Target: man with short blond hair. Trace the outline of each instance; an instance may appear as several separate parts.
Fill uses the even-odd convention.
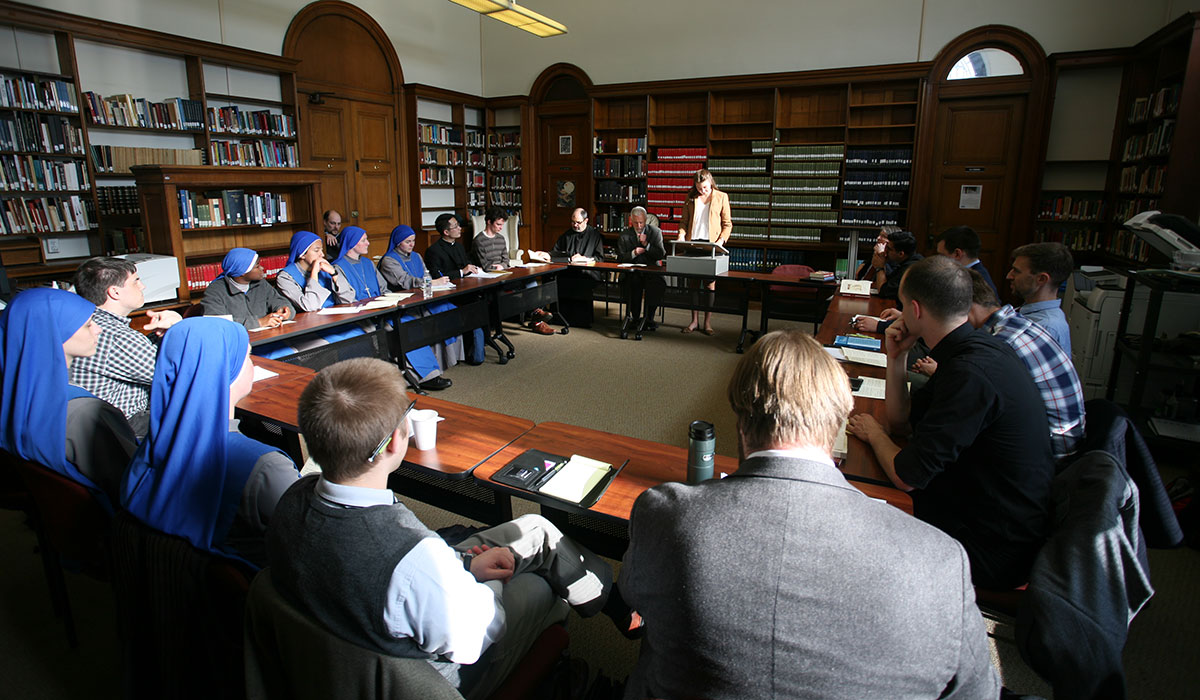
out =
[[[728,399],[736,417],[741,465],[730,477],[697,484],[668,483],[646,490],[634,504],[619,586],[625,599],[645,620],[639,661],[626,686],[626,698],[704,697],[713,700],[754,697],[856,698],[868,697],[991,698],[999,696],[999,682],[991,666],[983,620],[975,604],[967,556],[955,540],[888,505],[870,499],[847,483],[832,461],[831,449],[854,403],[846,374],[811,335],[794,330],[773,332],[760,339],[740,361],[728,386]]]

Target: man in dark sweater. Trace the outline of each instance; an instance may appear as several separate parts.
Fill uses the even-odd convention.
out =
[[[285,493],[276,507],[267,537],[268,556],[279,593],[326,629],[350,643],[388,655],[426,659],[467,698],[487,697],[499,685],[544,629],[565,619],[568,605],[585,617],[608,607],[613,571],[601,558],[572,542],[541,516],[528,515],[478,533],[452,548],[408,511],[388,487],[388,476],[403,462],[409,435],[406,417],[413,404],[406,400],[404,379],[395,366],[376,359],[357,358],[322,369],[304,391],[300,401],[300,427],[323,474],[302,479]],[[620,603],[616,594],[609,606]]]
[[[972,286],[968,271],[946,256],[936,256],[911,265],[900,287],[903,314],[886,332],[888,362],[886,394],[888,426],[893,434],[910,436],[902,450],[869,414],[857,414],[848,421],[849,432],[869,443],[895,487],[914,492],[914,515],[957,538],[969,555],[974,583],[987,588],[1012,588],[1026,582],[1032,562],[1049,529],[1050,484],[1054,474],[1048,424],[1040,395],[1024,364],[1003,340],[972,327],[968,321]],[[924,338],[939,369],[924,388],[910,396],[907,384],[908,352],[918,338]]]
[[[653,317],[661,303],[665,292],[665,279],[661,274],[631,271],[622,275],[621,282],[626,301],[627,309],[620,336],[625,339],[629,330],[633,330],[636,340],[641,340],[643,331],[652,331],[658,329]],[[618,262],[656,267],[666,256],[661,230],[656,226],[647,224],[647,210],[642,206],[632,208],[629,218],[630,225],[621,234],[618,241]],[[645,300],[643,313],[643,294]]]
[[[553,262],[568,263],[574,265],[587,265],[594,261],[603,259],[603,239],[600,233],[590,225],[587,211],[578,207],[571,214],[571,227],[560,236],[549,255]],[[559,275],[559,310],[572,326],[590,328],[593,320],[593,291],[595,284],[602,278],[599,272],[570,269]]]
[[[503,232],[508,217],[503,210],[496,208],[489,208],[485,214],[485,229],[473,238],[473,256],[478,266],[484,270],[490,271],[503,270],[509,266],[508,243]]]
[[[430,245],[423,257],[427,268],[433,278],[445,276],[452,280],[459,279],[465,275],[480,272],[479,267],[469,262],[467,253],[461,244],[462,228],[457,218],[453,214],[445,213],[438,216],[435,221],[435,227],[441,236],[439,240]]]

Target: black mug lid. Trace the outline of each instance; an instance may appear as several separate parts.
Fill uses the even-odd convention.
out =
[[[713,425],[709,422],[700,420],[696,420],[691,423],[689,429],[689,438],[697,440],[709,440],[715,438],[715,430]]]

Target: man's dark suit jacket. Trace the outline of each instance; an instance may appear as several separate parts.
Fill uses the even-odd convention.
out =
[[[983,620],[975,603],[967,556],[955,540],[895,508],[869,498],[849,485],[833,466],[796,458],[759,457],[746,460],[734,476],[697,485],[666,483],[644,492],[633,506],[629,544],[618,584],[626,601],[645,618],[646,632],[638,665],[628,681],[625,698],[877,698],[922,697],[997,698],[1000,684],[991,666]]]

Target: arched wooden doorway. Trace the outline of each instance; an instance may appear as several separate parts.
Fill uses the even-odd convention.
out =
[[[300,140],[304,166],[323,170],[321,210],[336,209],[341,213],[344,224],[361,226],[371,234],[372,253],[383,253],[387,233],[402,220],[409,220],[408,207],[398,198],[408,174],[398,165],[407,159],[399,129],[403,120],[401,95],[403,78],[398,58],[387,35],[369,15],[353,5],[335,0],[320,0],[301,9],[290,23],[284,40],[283,55],[301,60],[297,74]]]
[[[534,82],[530,96],[534,133],[534,162],[538,165],[535,178],[527,184],[534,190],[532,194],[533,239],[536,249],[547,250],[569,226],[571,212],[577,207],[583,207],[594,217],[591,154],[590,98],[587,94],[593,83],[583,70],[571,64],[559,63],[546,68]]]
[[[1038,159],[1046,125],[1044,118],[1048,84],[1045,53],[1034,38],[1015,28],[993,24],[967,32],[945,46],[933,63],[920,118],[919,158],[914,178],[916,196],[910,225],[927,252],[933,253],[935,235],[954,225],[969,225],[979,233],[983,244],[981,259],[995,279],[1002,279],[1007,272],[1009,251],[1029,241],[1037,187]]]

